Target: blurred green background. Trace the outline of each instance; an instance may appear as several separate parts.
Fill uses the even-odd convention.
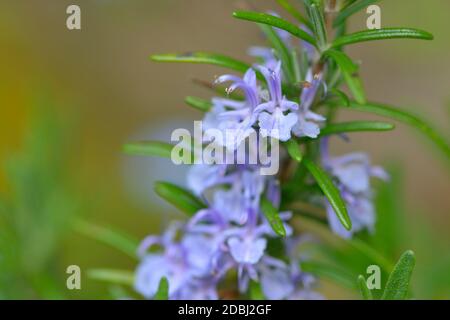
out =
[[[123,230],[139,239],[150,233],[158,233],[171,219],[183,217],[156,198],[152,190],[152,180],[161,179],[183,183],[185,168],[178,168],[158,159],[137,159],[121,155],[121,145],[129,140],[156,138],[169,141],[171,128],[192,127],[192,121],[202,116],[185,106],[183,100],[186,95],[210,96],[209,92],[195,85],[191,79],[212,80],[223,71],[214,67],[195,65],[171,65],[151,63],[147,57],[152,53],[181,52],[198,50],[219,52],[249,61],[246,51],[249,45],[263,44],[264,40],[255,25],[232,19],[231,11],[248,6],[248,2],[227,0],[102,0],[54,1],[2,0],[0,4],[0,56],[2,76],[0,82],[0,191],[2,202],[0,209],[13,215],[14,221],[0,220],[0,250],[9,252],[10,264],[0,263],[0,298],[109,298],[107,286],[87,278],[84,270],[100,267],[134,269],[136,262],[113,249],[73,231],[64,223],[76,215],[102,226],[111,226]],[[430,120],[449,138],[450,98],[449,21],[450,2],[446,0],[386,0],[381,2],[383,27],[409,26],[424,29],[436,35],[433,42],[394,40],[357,45],[351,48],[350,55],[363,63],[361,69],[369,99],[404,107]],[[448,278],[430,289],[434,268],[444,269],[442,274],[450,274],[450,263],[444,262],[450,251],[450,196],[450,169],[446,160],[435,148],[414,131],[399,124],[396,130],[388,133],[352,135],[352,144],[337,142],[334,151],[338,153],[361,149],[368,152],[377,164],[394,165],[401,178],[399,193],[395,197],[401,204],[404,222],[399,225],[399,232],[407,234],[396,255],[404,249],[415,249],[418,261],[415,276],[416,298],[448,297]],[[65,290],[66,266],[78,264],[83,272],[82,291]],[[66,27],[66,9],[70,3],[81,6],[82,31],[69,31]],[[354,298],[354,294],[324,281],[321,288],[329,298]],[[288,17],[273,1],[253,0],[250,5],[262,11],[274,10]],[[351,20],[350,31],[365,29],[365,15],[362,11]],[[343,113],[340,119],[371,119],[367,114]],[[7,226],[16,231],[8,238]]]

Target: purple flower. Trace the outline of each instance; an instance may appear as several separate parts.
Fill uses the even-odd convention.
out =
[[[297,251],[299,244],[303,242],[304,238],[295,238],[288,241],[286,241],[286,249],[289,260],[289,264],[287,264],[282,261],[269,257],[265,258],[265,263],[260,266],[261,274],[261,288],[264,294],[268,299],[273,300],[287,299],[294,300],[311,300],[324,299],[321,295],[313,291],[313,286],[315,282],[315,278],[311,275],[301,271],[300,267],[301,257]]]
[[[243,78],[233,75],[223,75],[216,79],[215,84],[229,82],[233,83],[227,89],[228,94],[239,88],[244,93],[245,101],[238,101],[230,99],[220,98],[216,98],[212,99],[213,106],[211,111],[205,115],[203,127],[205,131],[213,129],[218,130],[222,133],[219,138],[222,140],[214,141],[231,150],[235,150],[240,144],[244,140],[254,131],[250,130],[257,120],[257,115],[256,108],[260,102],[260,94],[256,79],[256,75],[253,69],[249,69],[245,74]],[[210,141],[218,137],[208,136],[208,132],[205,132],[205,139]]]
[[[278,60],[276,57],[272,48],[253,46],[248,51],[249,55],[254,57],[259,58],[263,61],[264,66],[270,69],[275,69],[278,62]]]
[[[169,286],[169,296],[175,295],[180,288],[189,280],[188,266],[184,256],[184,249],[180,245],[173,242],[173,238],[178,228],[177,226],[171,226],[162,237],[147,237],[142,243],[139,249],[139,253],[143,258],[136,271],[135,285],[135,289],[146,298],[151,298],[156,294],[160,280],[164,277],[168,278]],[[164,253],[151,253],[145,254],[145,250],[155,245],[159,245],[163,247]]]
[[[341,225],[329,203],[327,203],[327,213],[331,229],[336,233],[345,238],[351,238],[354,233],[366,228],[373,233],[375,222],[375,211],[372,202],[372,192],[370,184],[370,177],[376,177],[385,180],[389,178],[387,173],[381,167],[371,166],[369,158],[366,154],[360,153],[353,153],[338,157],[329,157],[327,148],[328,140],[324,139],[321,146],[322,152],[322,161],[324,166],[338,181],[338,188],[344,201],[346,202],[348,213],[352,221],[352,230],[348,231]]]
[[[265,77],[270,96],[270,100],[259,105],[256,109],[257,113],[260,113],[258,119],[261,133],[263,137],[270,136],[285,142],[291,138],[291,131],[298,120],[298,116],[294,113],[289,111],[298,110],[298,104],[292,101],[287,100],[282,94],[281,81],[281,62],[277,62],[276,68],[272,70],[260,65],[258,68]]]
[[[199,196],[203,194],[205,190],[219,184],[221,184],[229,182],[229,177],[225,176],[225,174],[227,167],[226,165],[210,165],[198,164],[192,166],[188,172],[187,177],[187,182],[188,186],[195,194]]]
[[[231,187],[231,189],[218,191],[215,195],[215,205],[227,212],[231,221],[240,224],[247,222],[249,212],[258,210],[259,204],[259,200],[264,188],[264,184],[265,180],[264,176],[260,176],[256,171],[252,172],[247,170],[235,175],[235,180]]]
[[[173,224],[162,237],[151,236],[144,239],[139,249],[139,254],[143,258],[136,271],[135,284],[135,289],[146,298],[151,298],[155,295],[160,281],[163,277],[167,278],[169,285],[169,297],[172,299],[179,299],[181,292],[184,296],[188,291],[192,296],[196,294],[195,289],[202,290],[205,288],[194,284],[201,284],[210,286],[208,290],[212,295],[212,289],[211,284],[207,281],[213,281],[213,275],[211,272],[211,256],[216,249],[215,243],[203,235],[191,234],[185,235],[179,243],[175,241],[176,235],[180,228],[179,224]],[[156,245],[162,247],[162,252],[154,253],[146,253],[146,250]]]
[[[326,120],[323,116],[310,111],[310,108],[316,96],[318,90],[322,82],[322,76],[321,74],[313,76],[312,71],[309,70],[306,81],[311,85],[303,88],[300,99],[301,101],[300,107],[298,113],[298,122],[294,128],[293,127],[293,132],[296,136],[301,137],[306,136],[312,138],[316,138],[320,132],[320,126],[317,124]]]
[[[278,300],[285,299],[295,291],[295,285],[292,281],[288,266],[283,262],[279,261],[280,266],[266,266],[262,267],[261,278],[261,288],[265,296],[270,300]]]

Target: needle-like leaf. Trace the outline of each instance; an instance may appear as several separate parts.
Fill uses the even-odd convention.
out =
[[[151,60],[158,62],[186,63],[207,64],[214,65],[244,73],[252,67],[246,63],[227,56],[218,54],[201,52],[193,52],[195,53],[177,54],[169,54],[151,55]],[[285,83],[283,83],[283,92],[289,95],[293,96],[297,96],[299,93],[299,89],[294,86],[288,85]],[[265,81],[264,76],[258,71],[256,71],[256,75],[259,80]]]
[[[380,0],[358,0],[344,8],[338,15],[335,19],[333,23],[333,27],[337,27],[343,23],[352,15],[363,9],[367,8],[370,5],[375,3],[379,1]]]
[[[358,66],[344,53],[336,50],[331,49],[324,52],[323,55],[325,57],[329,57],[333,59],[339,67],[343,75],[346,82],[356,101],[362,104],[366,102],[366,98],[362,83],[360,79],[357,74],[358,70]]]
[[[144,141],[140,142],[137,142],[125,144],[123,147],[123,152],[127,154],[134,155],[146,156],[150,156],[166,158],[170,158],[173,147],[173,144],[157,141]]]
[[[187,63],[210,64],[215,65],[244,73],[252,66],[246,63],[224,55],[211,53],[201,52],[192,52],[194,53],[176,54],[169,54],[151,55],[151,60],[158,62],[172,62]]]
[[[418,129],[435,143],[446,155],[448,160],[450,160],[450,146],[448,142],[443,136],[439,134],[436,130],[420,117],[403,110],[399,109],[395,107],[382,104],[374,103],[360,104],[352,101],[349,107],[338,105],[340,107],[346,108],[353,110],[372,113],[392,119],[402,122],[411,126]]]
[[[260,202],[261,210],[262,212],[268,221],[275,233],[283,237],[287,236],[286,235],[286,231],[284,227],[283,222],[279,216],[279,214],[278,210],[274,207],[270,201],[265,198],[261,198],[261,204]]]
[[[289,1],[285,0],[276,0],[278,4],[282,7],[288,12],[301,23],[307,26],[311,29],[312,29],[312,26],[309,20],[304,17],[295,7],[291,5]]]
[[[382,299],[385,300],[403,300],[407,298],[411,276],[415,265],[415,254],[410,250],[404,253],[399,260],[395,266],[394,269],[390,275],[385,288]]]
[[[259,24],[262,30],[271,44],[275,50],[276,54],[282,63],[283,74],[286,78],[287,81],[291,83],[294,82],[294,73],[293,66],[292,55],[290,51],[285,44],[272,27],[264,24]]]
[[[327,43],[327,35],[324,18],[322,8],[316,4],[313,4],[309,7],[309,11],[312,22],[315,35],[316,35],[319,48],[322,49],[326,47]]]
[[[362,296],[363,296],[364,300],[373,300],[373,298],[372,294],[370,290],[367,286],[366,280],[363,275],[359,275],[357,280],[358,286]]]
[[[301,162],[303,157],[299,144],[293,139],[291,139],[284,143],[284,145],[285,145],[289,155],[296,161],[299,162]]]
[[[189,96],[185,98],[185,103],[189,105],[194,108],[203,112],[207,112],[211,109],[212,105],[212,104],[210,101],[203,99],[191,96]]]
[[[331,88],[329,92],[333,95],[337,97],[347,106],[351,105],[350,104],[350,100],[346,94],[340,90],[333,88],[332,90]]]
[[[130,286],[133,286],[134,282],[134,271],[123,270],[101,269],[92,269],[87,272],[89,278],[110,283],[119,284]]]
[[[389,123],[377,121],[353,121],[351,122],[333,123],[321,129],[320,135],[325,136],[335,134],[345,133],[352,132],[375,131],[388,131],[394,129],[395,125]]]
[[[128,235],[122,232],[116,231],[111,228],[107,228],[95,225],[82,220],[76,220],[74,224],[75,230],[80,233],[93,239],[108,245],[120,251],[133,258],[136,258],[136,249],[139,245],[139,241]]]
[[[154,297],[154,300],[168,300],[169,298],[169,285],[168,281],[166,277],[162,277],[159,283],[158,289]]]
[[[331,179],[328,175],[324,170],[309,159],[305,158],[302,163],[303,163],[312,175],[318,184],[324,194],[327,198],[329,202],[341,223],[347,230],[351,230],[352,226],[352,223],[348,214],[345,203],[341,197],[340,192],[334,184]]]
[[[338,38],[332,43],[331,48],[335,48],[350,44],[368,41],[391,39],[403,38],[404,39],[414,39],[431,40],[433,39],[433,35],[425,31],[417,29],[407,28],[384,28],[382,29],[366,30],[342,36]]]
[[[281,18],[268,14],[255,12],[245,11],[238,11],[233,13],[234,17],[239,19],[251,21],[269,25],[275,27],[282,29],[303,40],[315,46],[316,46],[316,42],[314,38],[306,32],[301,29],[295,25]]]
[[[156,182],[154,188],[156,193],[175,207],[191,216],[200,210],[205,208],[205,204],[189,191],[183,188],[173,184],[166,182]]]
[[[310,273],[322,279],[326,279],[330,280],[335,283],[350,289],[356,289],[355,284],[352,277],[352,274],[348,272],[344,269],[338,267],[334,265],[316,261],[303,261],[301,264],[301,270],[304,272]]]

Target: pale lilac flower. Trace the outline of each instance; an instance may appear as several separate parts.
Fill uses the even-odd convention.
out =
[[[291,139],[291,131],[298,120],[298,116],[294,113],[290,111],[298,110],[298,104],[285,98],[282,94],[281,81],[281,62],[278,62],[275,69],[271,70],[263,66],[258,66],[258,68],[265,77],[270,95],[270,100],[259,105],[255,110],[260,113],[258,118],[259,122],[260,132],[264,137],[269,136],[284,141]]]
[[[329,157],[327,147],[328,139],[322,140],[322,162],[324,166],[338,181],[337,185],[343,199],[347,205],[347,210],[352,222],[352,230],[347,230],[341,225],[329,203],[327,203],[327,213],[331,229],[336,233],[345,238],[351,238],[353,234],[367,228],[370,232],[374,232],[375,218],[375,210],[372,201],[372,192],[370,184],[370,177],[376,177],[385,180],[389,178],[387,173],[380,167],[371,165],[369,157],[363,153],[353,153],[338,157]]]
[[[168,228],[164,235],[160,237],[151,236],[144,239],[139,249],[139,254],[143,258],[136,271],[135,285],[135,289],[146,298],[151,298],[155,295],[160,281],[163,277],[167,278],[169,285],[169,298],[178,300],[180,292],[186,293],[188,288],[191,288],[190,293],[194,294],[193,289],[197,287],[193,286],[193,281],[204,279],[202,283],[206,283],[206,279],[211,278],[211,262],[210,258],[216,248],[213,242],[201,235],[187,235],[178,242],[174,240],[180,227],[177,223]],[[162,248],[162,252],[154,253],[146,253],[146,250],[156,245]],[[202,288],[197,286],[198,290]]]
[[[274,50],[274,49],[266,47],[254,46],[248,50],[248,54],[253,57],[259,58],[263,61],[263,65],[269,69],[273,69],[277,66],[278,60],[275,55]]]
[[[268,299],[273,300],[287,299],[294,300],[311,300],[324,299],[321,295],[313,291],[313,287],[316,279],[311,275],[301,271],[300,266],[301,258],[290,248],[290,244],[295,241],[291,241],[286,243],[288,257],[290,260],[288,265],[282,261],[272,258],[266,258],[265,263],[260,266],[261,278],[261,288],[264,294]],[[300,239],[295,239],[296,248],[301,241]]]
[[[219,130],[222,133],[220,138],[223,139],[215,142],[232,150],[236,149],[244,139],[248,137],[254,130],[250,130],[257,120],[258,115],[255,109],[260,103],[259,89],[257,85],[256,75],[253,69],[249,69],[245,74],[243,78],[233,75],[224,75],[217,78],[215,82],[217,84],[228,82],[233,82],[228,88],[226,92],[230,93],[239,88],[244,93],[245,101],[240,101],[222,98],[214,98],[212,101],[213,105],[212,110],[205,115],[204,122],[204,130],[213,129]],[[213,140],[206,133],[204,137],[208,140]]]
[[[177,296],[177,299],[182,300],[218,300],[219,298],[217,291],[217,284],[221,277],[215,276],[214,278],[202,279],[195,279],[187,284],[187,285],[180,290]]]
[[[201,196],[204,192],[206,190],[216,185],[225,183],[229,182],[229,177],[225,175],[227,169],[227,165],[214,165],[196,164],[192,165],[187,175],[187,185],[197,196]]]
[[[163,236],[159,237],[152,236],[145,238],[139,249],[139,253],[143,258],[136,271],[135,285],[135,289],[146,298],[152,298],[157,291],[160,280],[165,276],[168,280],[170,289],[169,294],[171,296],[175,295],[180,288],[189,281],[188,266],[184,257],[184,249],[178,244],[172,241],[178,228],[172,225]],[[146,254],[145,250],[156,245],[163,247],[163,253],[150,253]]]
[[[322,82],[322,74],[313,75],[311,69],[308,73],[306,80],[310,85],[303,88],[300,99],[301,100],[300,107],[298,113],[298,122],[293,129],[293,133],[300,138],[304,136],[312,138],[317,138],[320,132],[320,128],[319,123],[326,120],[323,116],[309,110],[316,96]]]
[[[285,299],[294,292],[295,286],[291,278],[288,266],[284,262],[280,261],[281,266],[263,266],[261,274],[261,287],[262,291],[267,299],[272,300],[278,300]]]
[[[246,292],[250,278],[255,281],[259,281],[259,275],[263,266],[271,264],[275,259],[271,258],[264,253],[267,245],[267,238],[274,237],[278,237],[272,229],[266,219],[256,212],[250,212],[248,222],[245,226],[233,228],[229,230],[229,237],[227,241],[227,245],[234,261],[238,268],[238,272],[239,288],[241,292]],[[291,216],[291,212],[282,212],[279,214],[283,222],[288,238],[292,233],[292,229],[288,226],[286,222]]]

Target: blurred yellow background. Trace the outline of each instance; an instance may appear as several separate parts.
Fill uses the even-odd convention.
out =
[[[198,65],[158,64],[149,61],[148,56],[153,53],[182,52],[199,50],[218,52],[249,61],[246,51],[249,45],[263,44],[264,40],[256,26],[250,23],[234,20],[231,16],[232,11],[243,6],[246,2],[227,0],[100,0],[56,1],[2,0],[0,4],[0,69],[2,74],[0,82],[0,161],[21,150],[23,139],[29,127],[33,98],[42,91],[52,99],[52,111],[72,128],[67,165],[74,184],[85,205],[82,215],[101,225],[114,226],[141,238],[150,233],[157,233],[168,220],[181,216],[157,200],[151,188],[151,180],[155,177],[181,182],[183,170],[151,159],[132,159],[120,153],[122,144],[131,140],[157,137],[169,141],[170,128],[183,124],[191,128],[191,120],[200,119],[201,114],[184,105],[183,100],[186,95],[209,97],[209,92],[192,83],[193,78],[211,81],[224,71],[214,67]],[[435,35],[435,41],[391,40],[353,46],[349,52],[352,57],[362,62],[361,71],[370,100],[401,106],[424,116],[449,137],[450,99],[449,21],[450,0],[387,0],[381,2],[383,27],[411,26],[426,30]],[[352,135],[352,144],[338,143],[335,153],[360,149],[369,153],[377,164],[398,163],[402,166],[406,189],[402,199],[411,220],[420,215],[431,222],[434,232],[446,235],[450,226],[449,169],[440,153],[414,130],[399,124],[396,130],[388,133]],[[65,242],[61,268],[62,275],[67,264],[78,264],[84,269],[96,267],[134,268],[134,262],[112,249],[76,234],[70,234]],[[66,9],[69,4],[78,4],[81,8],[82,30],[69,31],[66,27]],[[289,18],[273,1],[254,0],[250,3],[261,11],[274,10]],[[86,282],[86,291],[79,296],[93,297],[104,292],[100,284]],[[350,31],[365,29],[365,13],[360,13],[351,19]],[[9,184],[4,173],[0,170],[0,193],[8,193]],[[340,118],[365,120],[372,118],[365,114],[343,113]]]

